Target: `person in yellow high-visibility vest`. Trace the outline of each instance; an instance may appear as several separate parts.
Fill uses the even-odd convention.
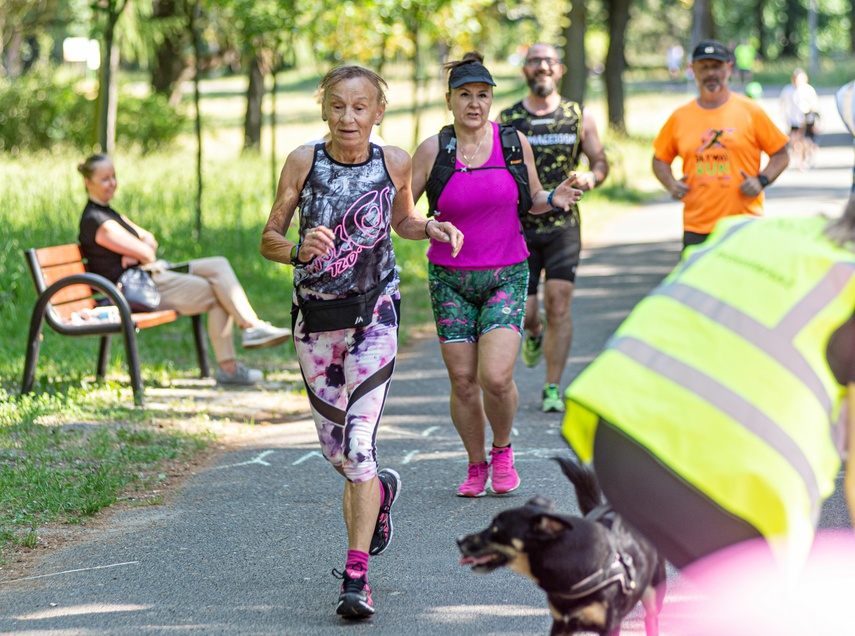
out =
[[[812,542],[822,503],[832,493],[848,445],[847,469],[855,464],[855,201],[851,199],[839,220],[820,217],[761,219],[744,216],[722,220],[706,243],[689,249],[678,267],[634,309],[600,354],[566,390],[565,438],[583,461],[592,461],[604,492],[616,510],[647,536],[670,562],[681,568],[718,550],[749,539],[763,538],[777,559],[793,565],[805,557]],[[847,470],[844,486],[850,513],[855,509],[855,470]]]

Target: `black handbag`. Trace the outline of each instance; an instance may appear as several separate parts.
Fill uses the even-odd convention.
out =
[[[117,282],[117,287],[128,302],[131,310],[135,312],[149,312],[158,309],[161,301],[161,296],[149,272],[133,267],[125,270]]]
[[[376,302],[394,276],[394,270],[372,290],[367,293],[338,299],[324,300],[300,298],[298,307],[303,319],[303,327],[307,333],[331,331],[366,326],[371,323]]]

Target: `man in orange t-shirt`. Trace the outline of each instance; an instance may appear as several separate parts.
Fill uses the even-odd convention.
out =
[[[675,110],[654,140],[653,172],[674,199],[683,199],[684,247],[703,242],[721,217],[740,214],[763,215],[763,189],[777,178],[788,164],[787,135],[782,132],[756,102],[730,91],[728,83],[732,70],[732,58],[729,50],[720,42],[709,40],[699,43],[692,54],[692,67],[699,92],[699,98]],[[674,177],[671,166],[676,157],[682,157],[684,175],[680,180]],[[769,155],[769,161],[761,172],[760,165],[762,151]]]

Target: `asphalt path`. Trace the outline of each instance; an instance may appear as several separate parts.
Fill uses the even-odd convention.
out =
[[[460,500],[453,493],[466,474],[466,457],[448,414],[449,385],[436,340],[425,337],[402,351],[378,437],[379,461],[402,474],[402,494],[394,509],[395,541],[385,554],[371,559],[370,577],[377,613],[370,621],[344,622],[334,614],[339,585],[330,570],[342,567],[347,538],[341,514],[342,481],[320,455],[310,419],[296,419],[268,428],[237,450],[222,454],[214,466],[194,476],[162,506],[132,509],[112,516],[108,527],[39,559],[24,578],[0,580],[0,633],[44,635],[165,634],[326,634],[342,632],[392,635],[547,634],[551,623],[542,591],[526,579],[503,569],[481,577],[460,566],[454,538],[486,527],[492,516],[537,494],[553,498],[559,511],[578,513],[571,488],[549,457],[568,452],[560,433],[561,415],[541,413],[538,405],[545,367],[527,369],[518,361],[515,375],[521,397],[512,441],[523,485],[510,495]],[[586,240],[573,308],[575,334],[565,384],[590,362],[629,311],[677,262],[680,245],[680,205],[664,199],[614,220]],[[832,124],[816,168],[804,173],[790,169],[768,192],[769,215],[839,213],[851,185],[853,152],[850,139]],[[848,514],[840,491],[823,508],[822,527],[848,527]],[[667,603],[672,611],[694,593],[673,571]],[[640,616],[634,612],[624,624],[623,634],[643,634]],[[832,122],[828,96],[824,96],[825,122]]]

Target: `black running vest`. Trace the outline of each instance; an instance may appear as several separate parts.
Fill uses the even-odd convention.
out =
[[[456,171],[456,138],[453,125],[446,125],[439,132],[439,151],[428,179],[425,189],[429,205],[428,216],[433,216],[437,213],[438,200],[444,188]],[[528,213],[532,204],[527,168],[525,164],[517,130],[512,126],[500,124],[499,130],[505,164],[517,184],[519,193],[518,204],[518,213],[522,216]],[[479,167],[477,168],[465,168],[460,171],[491,169],[495,167]]]

